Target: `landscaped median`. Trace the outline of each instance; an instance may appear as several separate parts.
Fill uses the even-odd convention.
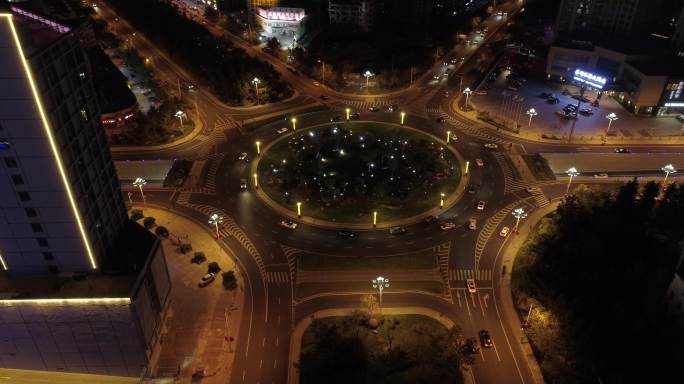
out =
[[[281,138],[261,149],[261,155],[252,165],[251,170],[257,184],[257,195],[273,208],[285,215],[308,224],[332,228],[365,229],[407,224],[418,221],[428,215],[435,215],[454,204],[464,192],[468,177],[463,175],[463,159],[452,147],[438,138],[413,128],[395,124],[360,121],[318,125],[298,130]]]

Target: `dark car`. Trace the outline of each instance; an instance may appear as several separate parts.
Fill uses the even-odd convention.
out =
[[[547,99],[553,96],[552,95],[552,94],[547,92],[543,92],[539,94],[538,97],[542,98]]]
[[[360,120],[360,114],[358,113],[354,113],[350,115],[350,119],[353,120]]]
[[[353,232],[349,231],[338,231],[337,234],[338,237],[345,238],[355,238],[356,236],[357,235]]]
[[[445,123],[445,121],[446,121],[444,117],[438,117],[437,120],[437,122],[441,124]]]
[[[546,101],[546,103],[551,104],[556,104],[560,103],[560,99],[559,99],[556,97],[551,97],[553,98],[548,98]]]
[[[389,233],[393,235],[399,235],[404,234],[407,232],[406,228],[399,226],[394,226],[389,229]]]
[[[436,222],[438,220],[437,216],[431,215],[429,216],[427,216],[424,220],[427,224],[431,224]]]
[[[482,330],[479,332],[480,340],[481,344],[486,348],[490,348],[494,345],[488,331],[486,330]]]
[[[579,110],[579,113],[588,116],[593,115],[593,109],[589,108],[584,108]]]
[[[468,193],[471,194],[475,194],[476,190],[477,189],[473,186],[470,186],[468,189]]]
[[[478,341],[474,338],[468,338],[466,342],[466,347],[468,352],[472,354],[478,353],[480,351],[480,347]]]
[[[615,148],[614,151],[616,153],[630,153],[630,150],[626,148]]]

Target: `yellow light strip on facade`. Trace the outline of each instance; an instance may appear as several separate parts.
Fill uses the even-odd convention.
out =
[[[130,298],[56,298],[54,299],[6,299],[0,300],[0,305],[25,304],[50,305],[75,304],[98,304],[127,305],[131,303]]]
[[[44,127],[62,179],[80,232],[92,267],[95,270],[97,267],[87,236],[67,178],[55,141],[41,102],[27,59],[26,59],[16,30],[13,21],[12,14],[2,13],[0,17],[6,17],[9,23],[24,69],[29,80],[30,86]]]
[[[2,254],[0,254],[0,263],[3,269],[3,270],[7,271],[7,267],[3,257],[2,258]]]

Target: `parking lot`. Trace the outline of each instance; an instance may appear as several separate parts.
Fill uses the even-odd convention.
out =
[[[636,117],[626,110],[613,98],[603,94],[598,107],[586,102],[581,103],[580,109],[592,109],[587,114],[577,113],[575,118],[563,118],[556,114],[569,104],[577,105],[578,101],[573,95],[579,95],[579,87],[572,85],[566,85],[529,78],[521,78],[520,87],[516,90],[510,88],[506,78],[510,72],[504,69],[494,80],[486,81],[470,98],[471,105],[479,111],[488,111],[494,119],[512,128],[517,123],[520,127],[520,135],[532,138],[548,137],[567,138],[570,134],[574,138],[597,139],[605,135],[610,121],[605,117],[613,112],[617,118],[610,125],[609,137],[617,139],[622,138],[628,139],[649,138],[667,136],[681,136],[684,131],[684,125],[673,117]],[[544,98],[539,96],[543,93],[549,93],[558,99],[558,104],[551,104]],[[587,89],[583,95],[590,103],[596,99],[596,92]],[[533,117],[530,126],[530,119],[526,112],[533,107],[537,114]]]

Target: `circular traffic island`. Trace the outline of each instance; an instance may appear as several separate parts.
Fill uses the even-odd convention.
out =
[[[295,216],[299,206],[300,214],[314,222],[328,222],[352,224],[370,224],[376,211],[378,223],[403,220],[423,214],[447,201],[453,202],[452,194],[458,189],[461,176],[461,168],[457,153],[435,137],[412,128],[391,124],[363,122],[328,124],[299,130],[273,143],[264,150],[256,166],[256,170],[262,197],[269,203],[275,203]]]

